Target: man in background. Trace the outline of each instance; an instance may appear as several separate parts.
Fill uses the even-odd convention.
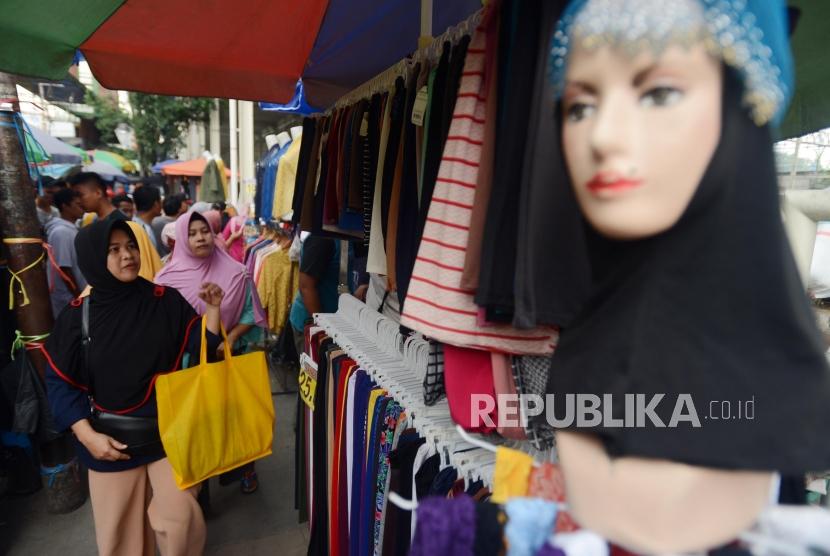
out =
[[[78,191],[81,196],[81,205],[86,212],[94,213],[95,217],[90,222],[103,219],[115,219],[127,221],[137,238],[141,259],[141,269],[138,275],[152,282],[155,275],[161,267],[161,262],[157,252],[142,226],[138,223],[128,219],[121,210],[117,210],[107,195],[107,188],[106,184],[97,173],[78,173],[69,180],[74,190]]]
[[[109,218],[126,220],[124,213],[116,210],[116,208],[110,200],[107,194],[107,186],[99,174],[92,172],[81,172],[71,177],[69,182],[73,189],[79,193],[81,206],[86,213],[94,213],[98,219],[102,219]]]
[[[123,214],[127,217],[127,220],[133,220],[135,213],[135,208],[134,201],[126,194],[122,193],[113,197],[112,202],[115,207]]]
[[[332,313],[337,311],[338,303],[338,287],[340,279],[340,251],[339,242],[328,238],[311,235],[303,243],[300,264],[299,291],[292,305],[289,320],[293,330],[296,350],[298,355],[304,351],[304,329],[306,324],[310,322],[314,313]]]
[[[134,190],[133,197],[137,214],[133,217],[133,221],[140,224],[143,227],[155,249],[159,252],[159,244],[151,225],[154,219],[161,215],[161,197],[158,189],[151,186],[144,186]]]
[[[79,296],[86,286],[86,282],[78,266],[74,242],[78,229],[75,222],[82,217],[84,212],[80,200],[80,194],[75,190],[68,188],[62,188],[53,195],[53,204],[59,211],[59,218],[52,218],[46,223],[45,228],[48,243],[52,248],[55,261],[63,275],[51,267],[48,274],[53,314],[55,318],[63,308],[73,299]]]
[[[151,224],[158,248],[159,254],[163,257],[169,253],[169,249],[163,240],[161,235],[164,228],[167,224],[174,222],[179,216],[187,211],[187,207],[184,201],[184,196],[180,194],[168,195],[164,200],[162,206],[164,215],[155,217]]]
[[[47,222],[53,218],[60,218],[60,214],[57,208],[54,206],[53,199],[54,194],[62,189],[67,187],[67,183],[62,180],[55,180],[49,176],[42,178],[42,195],[36,197],[37,216],[42,228]]]

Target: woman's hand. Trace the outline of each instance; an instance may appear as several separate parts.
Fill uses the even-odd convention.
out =
[[[225,352],[225,345],[224,340],[217,348],[217,358],[220,360],[231,357],[232,355]],[[233,331],[228,333],[228,342],[232,350],[234,345],[238,338],[238,337],[233,334]]]
[[[204,283],[201,287],[198,297],[204,301],[208,307],[220,308],[224,296],[224,292],[218,285],[211,283]]]
[[[95,431],[90,425],[88,420],[84,419],[75,423],[72,427],[72,429],[78,439],[96,460],[109,461],[129,460],[130,456],[120,451],[127,448],[127,446],[107,435]]]

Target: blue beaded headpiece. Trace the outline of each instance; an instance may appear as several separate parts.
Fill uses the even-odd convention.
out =
[[[703,42],[709,51],[740,72],[746,85],[744,99],[758,125],[781,120],[793,92],[793,66],[787,33],[787,13],[783,0],[572,0],[558,23],[551,45],[550,75],[558,96],[562,94],[569,50],[574,43],[590,50],[609,45],[626,49],[633,56],[647,48],[658,54],[671,44],[691,44]]]

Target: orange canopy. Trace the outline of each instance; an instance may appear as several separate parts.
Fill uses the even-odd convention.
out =
[[[164,175],[175,176],[201,177],[204,172],[207,162],[206,158],[201,157],[196,159],[185,161],[164,166],[161,170]],[[230,171],[226,169],[226,176],[230,178]]]

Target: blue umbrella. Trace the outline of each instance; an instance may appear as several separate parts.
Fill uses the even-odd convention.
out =
[[[152,173],[160,174],[162,169],[166,166],[177,163],[182,162],[177,159],[169,159],[164,161],[157,163],[151,167]]]

